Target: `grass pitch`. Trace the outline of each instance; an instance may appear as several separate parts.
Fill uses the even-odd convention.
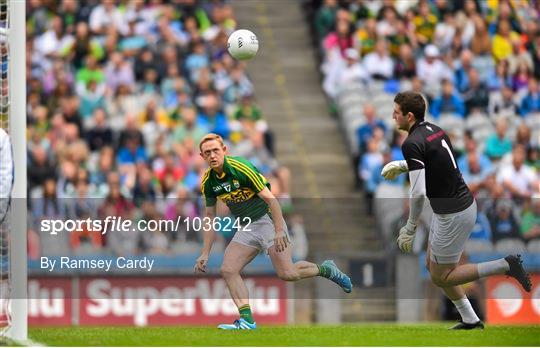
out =
[[[330,326],[266,326],[253,331],[222,331],[212,327],[157,327],[143,328],[121,327],[71,328],[31,328],[29,333],[32,340],[50,346],[540,346],[540,326],[487,326],[485,330],[461,331],[448,331],[449,323],[438,323],[436,324],[404,325],[394,324],[369,324]]]

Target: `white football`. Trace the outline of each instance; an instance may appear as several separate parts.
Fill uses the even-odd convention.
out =
[[[244,29],[239,29],[234,32],[229,36],[227,48],[232,57],[239,60],[245,60],[253,58],[256,54],[259,47],[259,43],[256,35],[252,32],[248,30]]]

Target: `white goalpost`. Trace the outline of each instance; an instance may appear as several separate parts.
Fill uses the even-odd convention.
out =
[[[2,282],[1,299],[4,305],[4,327],[3,334],[14,341],[23,342],[28,341],[27,278],[27,196],[27,181],[26,121],[26,53],[25,10],[26,2],[22,0],[0,0],[0,8],[4,13],[0,17],[1,66],[0,103],[2,122],[2,127],[8,133],[12,149],[13,185],[11,195],[11,207],[3,226],[2,247],[7,249],[7,259],[5,254],[1,255],[1,262]],[[0,197],[6,201],[8,197]]]

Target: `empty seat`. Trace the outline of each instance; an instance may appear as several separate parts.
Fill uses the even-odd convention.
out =
[[[488,253],[493,251],[494,247],[492,242],[490,241],[474,239],[471,239],[467,241],[465,249],[467,254],[478,253]]]
[[[495,246],[495,250],[500,253],[509,253],[522,252],[526,250],[526,246],[524,242],[522,240],[514,238],[509,238],[507,239],[503,239],[497,242]]]
[[[540,239],[533,239],[535,240],[530,240],[527,245],[527,250],[529,253],[540,254]]]
[[[439,119],[438,121],[438,125],[444,130],[448,132],[452,130],[457,131],[463,133],[465,122],[460,116],[453,114],[442,114]]]

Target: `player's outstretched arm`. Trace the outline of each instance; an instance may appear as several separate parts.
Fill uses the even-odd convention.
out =
[[[385,179],[389,180],[393,180],[398,176],[403,173],[409,172],[408,171],[408,166],[406,161],[405,160],[402,160],[398,161],[392,161],[386,164],[383,168],[381,172],[381,174]]]
[[[210,252],[213,244],[215,233],[214,229],[212,228],[212,224],[210,224],[205,228],[203,230],[203,246],[201,254],[197,260],[194,269],[196,273],[205,273]],[[216,205],[213,206],[207,206],[205,209],[205,217],[209,218],[213,222],[216,215]]]
[[[406,225],[400,229],[398,239],[398,245],[401,250],[405,252],[411,252],[417,226],[417,222],[422,212],[426,195],[425,174],[425,169],[409,171],[409,176],[411,184],[409,217]]]
[[[269,206],[273,219],[276,234],[274,240],[275,245],[278,252],[285,250],[290,242],[287,235],[284,231],[282,210],[277,199],[266,186],[263,190],[258,193],[258,196],[264,200]]]

